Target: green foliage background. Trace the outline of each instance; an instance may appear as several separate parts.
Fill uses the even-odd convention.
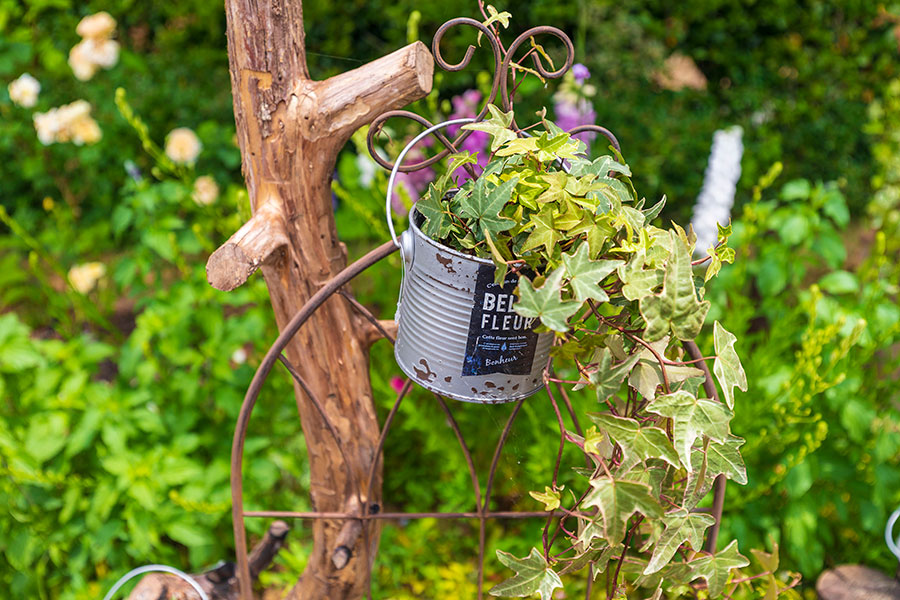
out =
[[[227,469],[233,420],[255,367],[276,331],[261,277],[227,295],[205,284],[204,258],[248,217],[234,132],[221,3],[179,2],[0,0],[0,206],[0,496],[9,510],[0,515],[0,588],[19,598],[97,598],[128,568],[159,561],[195,571],[232,555]],[[594,77],[598,121],[618,134],[641,195],[670,197],[664,218],[685,222],[700,186],[713,130],[735,124],[743,125],[745,150],[733,241],[739,257],[710,288],[713,315],[737,335],[752,390],[738,396],[734,431],[747,439],[748,489],[729,488],[723,540],[735,535],[744,549],[779,540],[785,567],[803,571],[809,585],[825,565],[861,561],[889,569],[892,562],[879,531],[900,500],[898,474],[898,205],[896,167],[900,159],[897,48],[891,17],[900,7],[863,1],[669,2],[537,1],[510,4],[515,31],[546,22],[569,32]],[[414,3],[354,1],[304,3],[310,68],[317,79],[349,69],[407,43],[409,12],[421,11],[418,34],[426,42],[441,21],[476,12],[475,2]],[[471,492],[464,462],[439,410],[423,393],[405,403],[386,448],[385,499],[397,510],[471,510]],[[383,597],[411,598],[472,595],[476,527],[427,521],[386,527],[374,583]],[[287,377],[272,377],[255,416],[247,448],[247,499],[254,508],[307,508],[305,454]],[[546,482],[555,454],[555,418],[539,396],[525,404],[499,471],[496,507],[536,510],[527,492]],[[42,81],[39,112],[83,97],[91,102],[104,139],[94,146],[40,145],[28,111],[10,103],[5,85],[26,70]],[[338,228],[355,257],[387,237],[380,216],[382,176],[363,186],[353,147],[340,158]],[[205,146],[193,171],[181,178],[161,173],[113,102],[115,88],[122,87],[158,145],[173,127],[192,127]],[[86,83],[75,80],[66,62],[80,18],[103,9],[117,18],[121,61]],[[466,406],[456,409],[464,429],[483,472],[509,408]],[[675,50],[693,58],[710,82],[707,91],[661,91],[651,76]],[[387,319],[394,310],[400,265],[388,260],[354,286],[359,298]],[[488,544],[524,556],[540,534],[539,522],[491,527]],[[301,523],[266,584],[286,585],[303,569],[308,548]],[[399,373],[384,342],[373,354],[373,385],[382,411],[393,402],[389,378]],[[68,268],[89,261],[103,261],[108,273],[87,297],[65,285]],[[190,198],[194,175],[213,175],[223,192],[213,206],[197,206]],[[438,76],[440,99],[479,84],[473,73]],[[519,108],[530,112],[549,102],[549,92],[534,84]],[[777,160],[785,173],[754,190]],[[488,560],[488,578],[499,582],[501,567]],[[140,182],[127,174],[125,160],[141,171]],[[447,39],[458,57],[463,40]],[[591,401],[574,396],[580,412]]]

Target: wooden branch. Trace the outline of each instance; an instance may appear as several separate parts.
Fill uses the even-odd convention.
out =
[[[187,582],[176,576],[166,573],[153,573],[142,578],[129,595],[129,600],[157,600],[163,598],[182,598],[186,600],[199,600],[199,596]],[[238,600],[239,596],[238,582],[235,576],[235,566],[233,562],[226,562],[206,572],[191,576],[212,600]],[[251,574],[254,580],[270,565],[285,541],[290,528],[284,521],[273,521],[264,537],[252,551],[250,560]]]
[[[263,203],[254,216],[209,257],[206,268],[208,282],[214,287],[223,291],[230,291],[240,286],[264,263],[274,254],[290,244],[280,209],[276,202]]]

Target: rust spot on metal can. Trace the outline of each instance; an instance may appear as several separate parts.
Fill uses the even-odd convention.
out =
[[[444,257],[439,253],[435,253],[436,260],[444,266],[448,273],[457,273],[456,269],[453,266],[453,261],[452,257]]]
[[[426,359],[423,358],[418,361],[425,369],[424,371],[416,367],[413,367],[416,377],[420,379],[430,383],[436,375],[430,368]]]

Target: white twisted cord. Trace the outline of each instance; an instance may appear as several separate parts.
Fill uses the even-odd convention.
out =
[[[736,126],[728,129],[719,130],[714,133],[712,146],[702,188],[695,203],[691,224],[697,236],[697,242],[694,254],[701,257],[705,256],[709,248],[717,243],[717,224],[726,225],[729,221],[736,190],[736,186],[741,174],[741,160],[743,152],[742,129]]]
[[[900,560],[900,545],[898,545],[898,541],[893,538],[893,530],[896,523],[900,517],[900,508],[897,508],[891,515],[888,520],[885,530],[885,540],[892,553]]]
[[[111,600],[119,589],[132,578],[145,573],[154,572],[163,572],[175,575],[189,583],[200,596],[202,600],[210,600],[208,596],[194,579],[185,573],[175,568],[159,564],[152,564],[133,569],[120,578],[104,598],[104,600]]]

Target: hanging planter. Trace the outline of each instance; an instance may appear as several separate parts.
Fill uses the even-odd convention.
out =
[[[395,357],[401,370],[419,385],[444,396],[463,401],[489,404],[509,402],[531,395],[543,387],[541,372],[545,368],[553,338],[552,333],[537,333],[538,320],[517,314],[513,309],[519,276],[509,272],[501,283],[495,282],[496,267],[492,260],[472,256],[448,247],[430,238],[422,231],[423,215],[414,207],[410,213],[409,228],[397,238],[391,218],[391,200],[395,178],[403,159],[419,140],[440,128],[459,123],[469,123],[474,119],[456,119],[430,128],[412,140],[400,154],[391,173],[386,202],[389,230],[401,252],[404,272],[397,312],[398,332],[395,348]]]

